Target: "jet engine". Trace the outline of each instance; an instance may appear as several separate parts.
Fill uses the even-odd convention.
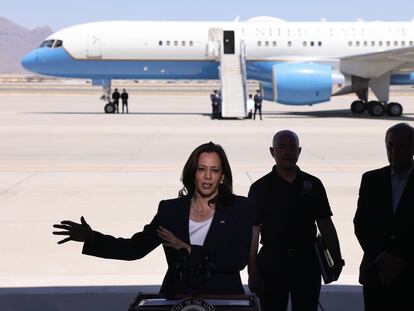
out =
[[[272,82],[263,82],[264,98],[267,100],[275,101],[282,104],[293,105],[310,105],[322,102],[329,101],[332,94],[333,80],[333,71],[331,66],[313,63],[280,63],[272,65]]]

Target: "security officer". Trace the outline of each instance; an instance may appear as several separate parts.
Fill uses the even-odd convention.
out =
[[[212,94],[210,96],[212,107],[212,119],[219,119],[220,115],[221,99],[220,94],[219,96],[218,90],[214,90]]]
[[[255,121],[256,116],[256,112],[259,111],[260,119],[261,121],[262,119],[262,104],[263,100],[260,89],[259,91],[258,89],[257,92],[255,96],[254,97],[254,114],[253,118]]]
[[[129,113],[128,108],[128,100],[129,96],[125,89],[124,88],[122,94],[121,92],[122,108],[122,113],[124,113],[124,105],[126,109],[126,113]]]
[[[112,92],[112,97],[115,107],[116,113],[119,113],[119,104],[120,94],[117,88],[116,87],[113,93]]]
[[[256,204],[258,213],[256,223],[253,232],[252,249],[248,269],[250,290],[257,293],[263,300],[264,310],[287,310],[288,300],[290,294],[293,311],[305,310],[310,311],[317,311],[321,284],[321,272],[318,260],[314,249],[314,243],[318,228],[333,259],[332,273],[336,281],[344,265],[335,228],[331,219],[332,214],[324,187],[319,179],[300,170],[296,164],[298,160],[301,150],[298,136],[293,132],[286,129],[275,134],[270,152],[276,163],[271,172],[256,181],[250,188],[249,196]],[[262,246],[256,260],[260,233],[261,238],[260,242]]]

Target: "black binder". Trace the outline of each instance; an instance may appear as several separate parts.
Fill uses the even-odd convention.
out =
[[[332,282],[333,282],[334,278],[331,268],[333,265],[333,261],[330,254],[328,250],[325,246],[321,235],[319,234],[318,234],[315,241],[314,246],[317,257],[320,265],[321,273],[324,284],[328,284]]]

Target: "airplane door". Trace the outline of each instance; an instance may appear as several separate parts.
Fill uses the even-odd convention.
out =
[[[235,52],[235,36],[234,31],[223,31],[223,40],[224,54],[234,54]]]
[[[100,36],[96,34],[90,34],[88,37],[87,57],[90,58],[100,58],[102,57],[101,48],[101,43]]]

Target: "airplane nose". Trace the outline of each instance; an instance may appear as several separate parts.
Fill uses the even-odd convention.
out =
[[[29,71],[34,71],[40,60],[39,56],[39,52],[35,50],[27,54],[21,61],[21,63],[22,67]]]

